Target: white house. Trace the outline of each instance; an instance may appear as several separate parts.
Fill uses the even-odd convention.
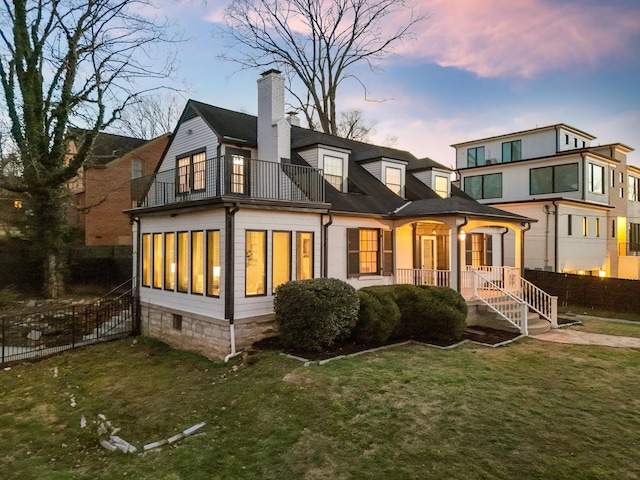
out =
[[[477,297],[477,283],[467,265],[484,268],[483,284],[506,284],[504,265],[509,265],[509,283],[515,285],[521,267],[525,233],[533,219],[481,204],[450,183],[451,170],[429,159],[418,159],[409,152],[353,141],[301,128],[294,117],[284,118],[284,80],[278,71],[266,71],[258,81],[258,117],[189,100],[154,176],[134,181],[137,202],[130,212],[136,237],[135,259],[142,315],[142,331],[176,346],[197,350],[214,359],[231,355],[258,339],[274,334],[273,295],[277,286],[290,280],[324,277],[342,278],[356,287],[379,284],[410,283],[447,285]],[[510,264],[503,262],[504,251],[517,252]],[[514,232],[510,246],[505,246],[505,230]],[[520,309],[515,324],[526,330]]]
[[[640,279],[640,236],[639,169],[627,164],[627,154],[634,149],[622,144],[614,144],[593,146],[594,136],[565,124],[549,126],[454,144],[456,151],[456,166],[461,188],[479,202],[538,220],[527,234],[527,253],[524,263],[525,267],[559,272],[607,276]],[[515,253],[508,251],[505,258],[509,260]]]

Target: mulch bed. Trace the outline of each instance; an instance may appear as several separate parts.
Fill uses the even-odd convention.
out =
[[[253,348],[257,350],[270,351],[278,351],[304,359],[312,361],[320,361],[339,356],[344,356],[392,344],[401,343],[408,340],[412,340],[440,347],[447,347],[455,345],[461,341],[466,340],[481,343],[487,345],[496,345],[506,341],[511,340],[519,336],[519,333],[515,333],[474,326],[466,330],[461,340],[457,342],[450,342],[446,343],[429,341],[411,338],[403,339],[394,339],[394,341],[388,344],[374,345],[367,345],[351,341],[347,341],[336,345],[328,349],[318,352],[285,348],[280,343],[279,337],[272,337],[261,340],[253,344]]]

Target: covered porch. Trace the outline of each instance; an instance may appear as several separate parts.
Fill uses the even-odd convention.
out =
[[[482,304],[524,334],[528,334],[528,324],[533,314],[548,321],[553,328],[557,327],[557,298],[549,295],[522,277],[522,269],[524,257],[525,233],[531,225],[527,222],[490,219],[471,219],[466,216],[446,219],[412,220],[396,226],[396,256],[395,283],[400,284],[444,286],[458,290],[469,304]],[[509,230],[515,231],[515,235],[505,236]],[[510,245],[505,239],[512,238]]]

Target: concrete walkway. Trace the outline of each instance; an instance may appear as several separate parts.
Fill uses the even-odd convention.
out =
[[[629,337],[591,333],[567,329],[554,329],[546,333],[538,335],[529,336],[539,340],[569,344],[596,345],[625,348],[640,348],[640,338],[634,337]]]

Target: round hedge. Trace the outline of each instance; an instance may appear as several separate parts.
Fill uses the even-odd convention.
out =
[[[358,317],[358,321],[353,331],[352,336],[355,340],[365,344],[381,344],[387,342],[392,334],[396,329],[400,320],[400,311],[393,298],[389,292],[384,290],[372,288],[365,288],[358,291],[358,295],[360,299],[360,305]]]
[[[319,351],[349,337],[358,319],[359,297],[354,287],[341,280],[329,278],[312,279],[287,282],[277,288],[274,300],[274,308],[280,331],[280,339],[284,347],[313,351]]]

